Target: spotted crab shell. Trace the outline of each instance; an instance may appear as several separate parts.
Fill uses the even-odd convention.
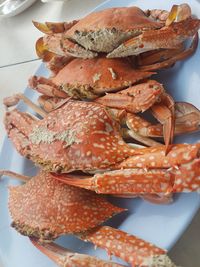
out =
[[[10,187],[9,208],[13,221],[12,226],[16,228],[21,234],[38,238],[41,240],[49,241],[56,238],[61,235],[65,234],[82,232],[90,229],[100,224],[115,214],[124,211],[122,209],[112,205],[104,198],[90,191],[63,184],[60,182],[54,179],[50,173],[40,172],[38,175],[29,180],[26,184],[15,187]]]

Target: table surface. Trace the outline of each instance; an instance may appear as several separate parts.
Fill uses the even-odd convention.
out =
[[[35,53],[34,44],[36,40],[41,34],[38,30],[34,28],[31,22],[32,20],[41,21],[60,21],[64,20],[68,21],[82,17],[104,1],[102,0],[86,0],[82,1],[78,0],[69,0],[64,3],[60,1],[43,4],[39,1],[37,1],[29,8],[22,13],[14,17],[8,18],[0,19],[0,31],[1,35],[0,40],[0,91],[0,149],[5,135],[3,123],[4,108],[2,102],[4,97],[11,95],[18,92],[23,92],[25,87],[27,86],[27,81],[30,76],[33,75],[41,63],[37,58]],[[170,252],[169,254],[177,264],[186,267],[200,267],[200,241],[200,211],[195,217],[192,223],[181,238]]]

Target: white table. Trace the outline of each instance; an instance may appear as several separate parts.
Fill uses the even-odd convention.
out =
[[[45,21],[58,21],[65,20],[69,21],[79,17],[81,17],[88,13],[99,4],[103,2],[103,0],[71,0],[66,3],[58,2],[43,4],[39,1],[36,1],[34,5],[19,15],[15,17],[4,19],[0,19],[0,88],[0,147],[1,147],[5,133],[2,121],[3,121],[4,108],[2,104],[3,97],[19,92],[23,92],[27,84],[27,80],[37,69],[41,62],[39,61],[32,61],[37,58],[34,47],[35,40],[42,34],[32,26],[31,20]],[[169,254],[174,260],[178,264],[184,267],[200,267],[200,229],[200,214],[199,212],[188,229]],[[21,63],[27,61],[27,63]]]

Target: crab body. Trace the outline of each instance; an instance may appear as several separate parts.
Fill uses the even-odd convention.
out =
[[[36,44],[36,50],[39,57],[46,61],[50,61],[52,57],[67,57],[72,56],[86,58],[93,58],[107,52],[107,58],[122,57],[137,55],[141,55],[144,60],[141,61],[139,56],[136,61],[142,69],[144,63],[146,68],[157,69],[172,66],[177,60],[181,60],[191,55],[196,50],[196,46],[189,50],[185,49],[184,41],[196,35],[200,26],[200,21],[192,17],[191,13],[191,9],[186,3],[178,6],[174,5],[170,12],[162,10],[148,10],[145,12],[137,7],[119,8],[112,8],[90,14],[81,20],[70,23],[47,23],[45,24],[34,22],[34,25],[40,30],[46,34],[44,37],[39,39]],[[146,56],[149,59],[145,60],[147,50],[153,52],[152,57]],[[165,57],[167,62],[162,62]],[[156,65],[152,64],[157,61]]]
[[[102,57],[95,59],[74,59],[60,69],[60,71],[50,79],[47,79],[40,77],[33,76],[29,82],[31,88],[36,89],[40,92],[49,96],[53,96],[62,97],[71,96],[75,98],[84,99],[94,99],[106,93],[111,92],[116,92],[129,87],[142,80],[151,76],[155,72],[142,71],[138,71],[134,69],[130,62],[126,59],[108,59]]]

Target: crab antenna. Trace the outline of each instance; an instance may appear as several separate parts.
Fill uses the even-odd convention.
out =
[[[22,181],[27,182],[30,178],[27,176],[23,175],[7,170],[0,170],[0,177],[4,176],[8,176]]]
[[[24,103],[41,116],[44,117],[48,114],[42,109],[35,104],[29,99],[24,95],[20,93],[18,93],[13,96],[5,98],[3,102],[6,107],[10,107],[18,104],[18,103],[21,99]]]

